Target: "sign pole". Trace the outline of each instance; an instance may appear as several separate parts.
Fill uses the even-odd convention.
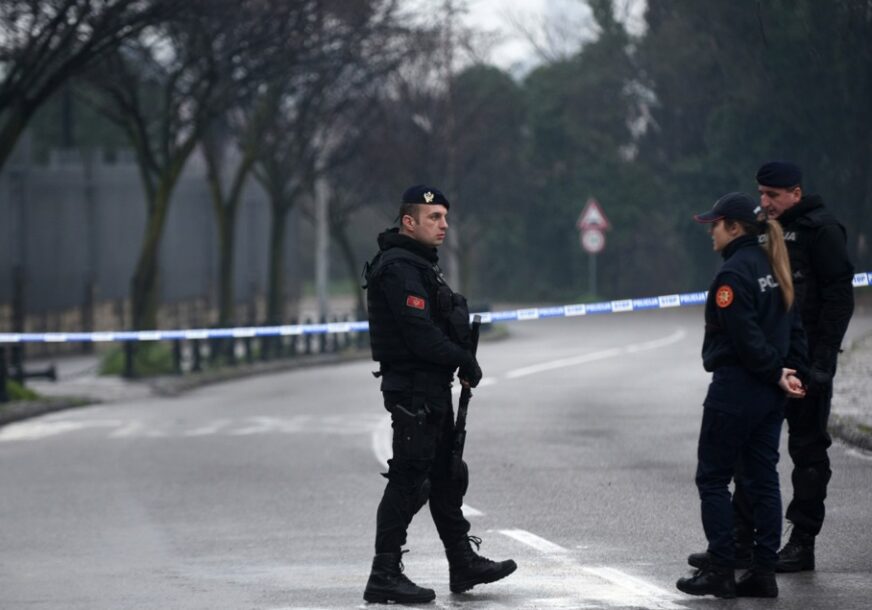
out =
[[[605,245],[605,231],[609,230],[611,226],[600,205],[594,198],[590,196],[576,224],[580,232],[580,239],[582,247],[588,254],[588,289],[593,298],[598,294],[597,279],[597,254],[603,250]]]
[[[592,298],[596,298],[597,292],[597,268],[596,261],[597,255],[594,253],[590,253],[588,257],[589,261],[589,279],[588,286]]]

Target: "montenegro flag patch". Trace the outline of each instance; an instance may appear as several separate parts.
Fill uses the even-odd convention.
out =
[[[734,299],[734,294],[732,288],[728,285],[721,285],[716,292],[716,303],[718,307],[723,308],[729,307],[732,303]]]
[[[426,302],[423,298],[412,295],[407,295],[406,306],[420,310],[424,310],[426,306]]]

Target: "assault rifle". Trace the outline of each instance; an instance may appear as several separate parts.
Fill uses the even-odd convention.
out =
[[[452,448],[451,465],[452,476],[456,479],[466,479],[467,475],[463,457],[466,434],[466,421],[469,402],[472,396],[471,387],[463,386],[460,396],[455,427],[454,443]],[[470,338],[471,352],[475,358],[479,339],[481,320],[481,316],[475,315],[472,322]]]

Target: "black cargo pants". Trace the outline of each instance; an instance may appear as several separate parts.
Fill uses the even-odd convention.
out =
[[[401,392],[383,391],[385,407],[392,415],[393,441],[393,456],[388,462],[387,484],[377,512],[376,553],[397,553],[405,543],[409,524],[416,513],[428,502],[433,520],[442,541],[446,547],[466,538],[470,526],[460,510],[469,480],[451,478],[451,452],[454,434],[454,419],[450,382],[418,382],[413,385],[414,390]]]

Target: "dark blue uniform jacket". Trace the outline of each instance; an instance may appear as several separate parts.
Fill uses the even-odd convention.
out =
[[[783,367],[798,369],[800,378],[807,373],[805,337],[796,307],[786,312],[780,289],[765,251],[760,245],[757,237],[745,235],[733,240],[722,252],[724,262],[709,290],[705,312],[705,334],[702,353],[705,370],[715,373],[705,405],[731,411],[756,400],[767,401],[783,393],[777,386]]]

